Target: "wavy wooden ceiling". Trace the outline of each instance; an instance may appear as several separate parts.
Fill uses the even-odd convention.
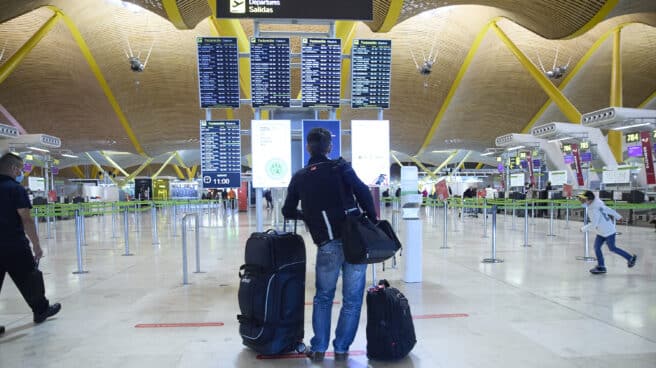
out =
[[[625,106],[637,106],[656,91],[656,1],[623,0],[610,2],[599,0],[544,1],[496,0],[404,1],[396,26],[388,33],[377,33],[394,1],[374,0],[374,21],[357,25],[355,38],[385,38],[393,41],[392,106],[383,116],[391,121],[393,150],[413,155],[420,150],[477,35],[494,19],[511,40],[537,65],[537,54],[545,65],[552,65],[556,49],[561,64],[570,59],[572,68],[600,37],[622,24],[622,46]],[[207,19],[211,11],[206,0],[176,0],[181,17],[188,30],[177,29],[167,18],[167,11],[160,0],[132,0],[151,12],[134,13],[107,0],[84,1],[66,0],[9,0],[0,3],[0,47],[6,43],[5,62],[53,13],[51,9],[39,8],[47,3],[60,8],[79,28],[137,139],[149,156],[158,156],[170,151],[197,148],[198,121],[206,116],[198,107],[195,37],[212,35]],[[27,131],[48,133],[61,137],[65,147],[77,152],[92,150],[136,151],[68,30],[60,21],[0,86],[0,101],[23,125]],[[492,31],[487,31],[421,160],[434,161],[430,151],[456,148],[480,150],[492,146],[495,136],[522,130],[549,98]],[[609,99],[611,37],[590,58],[563,91],[581,113],[606,106]],[[417,72],[410,53],[428,53],[434,43],[438,54],[437,62],[427,80]],[[125,53],[129,41],[134,53],[145,55],[154,40],[153,53],[143,74],[130,71]],[[341,112],[345,129],[351,119],[376,118],[376,112],[345,109]],[[539,119],[537,123],[565,119],[552,104]],[[247,129],[253,116],[252,110],[245,106],[234,112]],[[601,11],[606,16],[595,27],[589,27],[590,21]],[[252,34],[252,21],[241,21],[246,34]],[[243,137],[244,154],[251,150],[248,137]],[[213,118],[226,118],[226,111],[214,111]],[[296,76],[293,89],[295,95],[299,88]],[[587,31],[582,35],[570,37],[583,29]]]

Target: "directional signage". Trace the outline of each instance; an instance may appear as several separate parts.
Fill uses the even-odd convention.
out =
[[[391,40],[367,40],[357,39],[353,41],[351,66],[352,64],[352,100],[351,102],[352,108],[389,108],[390,104],[391,57]]]
[[[303,107],[311,107],[315,106],[339,108],[340,100],[341,62],[341,39],[307,38],[302,38],[302,64],[301,68],[302,72],[302,97]]]
[[[339,20],[373,20],[373,0],[345,0],[315,1],[309,2],[306,0],[216,0],[216,18],[263,18],[286,19],[316,19]]]
[[[291,92],[290,53],[290,42],[288,38],[251,38],[250,52],[251,56],[251,95],[253,108],[290,107]]]
[[[202,37],[197,37],[198,74],[199,86],[200,104],[201,108],[239,108],[240,99],[238,57],[238,47],[236,38]]]
[[[207,121],[201,120],[200,125],[200,143],[201,165],[201,175],[203,188],[232,188],[241,186],[241,147],[240,124],[240,120],[229,120]]]

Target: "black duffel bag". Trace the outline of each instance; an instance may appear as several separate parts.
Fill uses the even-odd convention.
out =
[[[341,229],[344,254],[347,262],[353,264],[369,264],[382,262],[393,256],[401,247],[401,245],[390,224],[386,220],[382,220],[377,223],[372,222],[369,218],[363,215],[357,216],[346,216]]]

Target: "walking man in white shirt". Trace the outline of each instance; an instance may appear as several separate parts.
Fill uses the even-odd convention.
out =
[[[621,256],[627,260],[628,267],[631,268],[635,265],[637,258],[635,254],[631,255],[615,245],[616,229],[613,219],[619,220],[623,217],[614,210],[606,206],[599,198],[595,198],[594,192],[586,191],[576,196],[581,202],[583,207],[588,207],[588,212],[589,222],[580,229],[585,232],[593,229],[597,234],[594,245],[598,265],[589,271],[593,274],[602,274],[607,273],[601,248],[604,242],[607,243],[609,250]]]

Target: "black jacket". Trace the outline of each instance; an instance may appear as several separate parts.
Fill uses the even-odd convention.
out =
[[[370,218],[375,221],[376,215],[372,197],[368,187],[359,179],[349,163],[342,159],[329,160],[325,155],[311,157],[307,166],[294,174],[288,187],[287,195],[282,211],[284,218],[302,219],[306,224],[316,245],[321,245],[330,239],[339,239],[341,235],[341,226],[348,209],[349,215],[359,215],[362,211]],[[296,208],[301,201],[301,212]]]

